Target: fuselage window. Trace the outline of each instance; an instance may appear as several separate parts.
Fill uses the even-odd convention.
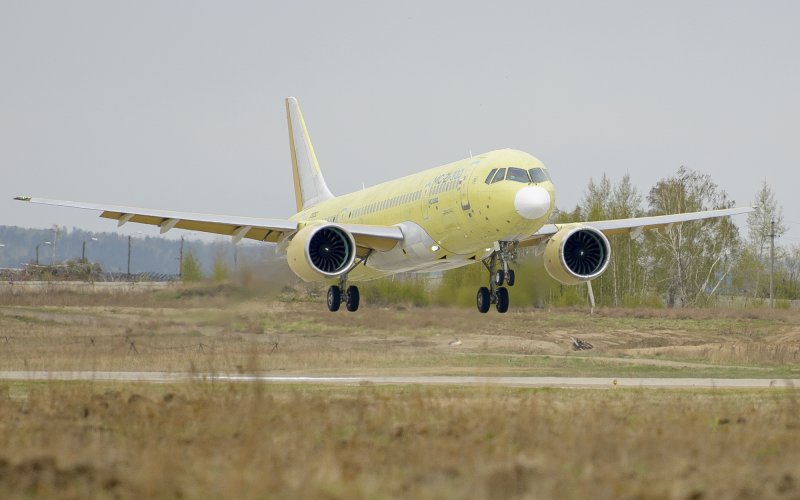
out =
[[[529,170],[531,179],[536,183],[545,182],[550,180],[550,177],[546,169],[540,168],[533,168]]]
[[[506,178],[508,180],[529,184],[530,180],[527,171],[523,169],[519,168],[509,168]]]
[[[485,180],[485,182],[486,184],[490,184],[494,175],[497,170],[498,169],[492,169],[487,176]]]
[[[492,180],[492,183],[495,183],[501,181],[505,178],[506,169],[505,168],[501,168],[499,169],[498,169]]]

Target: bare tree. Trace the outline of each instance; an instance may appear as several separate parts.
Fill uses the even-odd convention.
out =
[[[749,250],[756,256],[758,265],[755,271],[755,282],[752,288],[753,297],[759,294],[761,276],[766,272],[768,266],[767,259],[771,233],[774,232],[776,238],[782,236],[786,230],[783,220],[782,207],[778,204],[774,194],[765,180],[755,198],[753,203],[755,210],[748,214],[747,221]],[[774,220],[774,227],[771,226]]]
[[[649,232],[648,237],[650,251],[653,258],[652,269],[658,289],[665,294],[667,303],[671,308],[697,304],[700,299],[714,295],[726,279],[734,262],[734,257],[739,247],[738,229],[727,217],[672,225],[662,230]],[[715,184],[709,176],[681,167],[673,176],[660,180],[650,191],[648,198],[652,215],[666,214],[725,208],[734,206],[726,193]]]

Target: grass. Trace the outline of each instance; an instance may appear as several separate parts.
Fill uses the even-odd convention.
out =
[[[530,390],[493,388],[357,387],[276,386],[191,383],[176,385],[120,385],[97,383],[27,383],[0,383],[0,491],[7,497],[114,498],[602,498],[796,498],[800,492],[800,405],[795,391]]]
[[[134,370],[177,371],[196,370],[222,372],[253,371],[289,373],[552,375],[715,377],[797,377],[800,373],[800,313],[789,311],[713,309],[681,310],[647,309],[601,309],[593,316],[580,309],[517,310],[505,315],[477,313],[452,307],[365,306],[359,313],[328,313],[320,300],[286,302],[227,287],[218,286],[132,294],[71,295],[55,294],[0,296],[0,370]],[[592,351],[572,352],[572,338],[581,338],[596,346]],[[449,345],[456,338],[462,342],[456,347]]]
[[[0,497],[7,498],[599,498],[795,498],[800,497],[800,392],[789,390],[574,390],[480,387],[239,385],[197,382],[159,385],[88,382],[0,382]],[[0,297],[0,370],[126,370],[390,375],[411,374],[797,378],[800,372],[800,314],[792,311],[732,310],[601,309],[591,317],[583,309],[515,310],[503,316],[450,307],[380,306],[366,303],[359,313],[328,313],[321,301],[286,301],[220,287],[108,296],[48,294]],[[570,350],[573,336],[591,342],[596,348],[581,353]]]

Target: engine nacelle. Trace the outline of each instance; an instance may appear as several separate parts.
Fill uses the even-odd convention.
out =
[[[544,265],[551,277],[565,285],[572,285],[591,280],[601,275],[606,269],[609,263],[611,252],[609,242],[603,233],[591,227],[576,226],[558,231],[547,243],[544,252]]]
[[[353,265],[356,255],[356,246],[353,236],[343,228],[334,224],[322,223],[305,226],[294,235],[287,248],[287,262],[292,271],[305,281],[318,281],[339,276],[349,270]]]

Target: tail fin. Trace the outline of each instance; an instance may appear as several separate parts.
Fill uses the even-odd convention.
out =
[[[295,192],[297,208],[298,212],[320,202],[334,197],[328,188],[325,182],[315,155],[297,99],[289,96],[286,100],[286,105]]]

